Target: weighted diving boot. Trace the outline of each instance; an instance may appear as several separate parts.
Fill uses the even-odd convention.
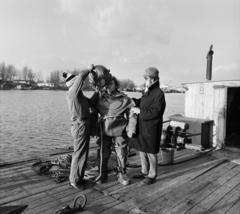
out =
[[[131,181],[126,175],[126,173],[123,173],[119,171],[117,175],[118,179],[119,182],[124,185],[128,185],[132,182]]]
[[[98,184],[106,183],[108,178],[108,160],[111,154],[112,153],[106,154],[104,153],[102,156],[102,160],[100,160],[101,156],[100,151],[99,149],[97,152],[97,163],[99,167],[99,173],[101,170],[101,174],[100,178],[95,182]]]
[[[102,172],[101,176],[100,177],[96,182],[98,184],[102,184],[107,182],[108,177],[108,173],[106,172]]]

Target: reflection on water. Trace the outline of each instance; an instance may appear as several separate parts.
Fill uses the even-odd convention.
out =
[[[10,90],[8,91],[0,91],[0,134],[1,152],[7,151],[12,148],[22,152],[17,155],[22,155],[34,152],[43,152],[51,148],[72,144],[72,138],[70,132],[70,121],[66,98],[66,91],[54,91],[40,90],[32,91]],[[184,94],[165,94],[167,105],[164,117],[164,119],[173,114],[179,113],[184,115]],[[129,97],[141,97],[141,93],[135,92],[128,92]],[[94,92],[84,92],[85,95],[89,97]]]

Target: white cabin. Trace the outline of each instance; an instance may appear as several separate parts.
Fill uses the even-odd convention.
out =
[[[227,146],[231,146],[240,147],[240,145],[228,145],[228,141],[226,139],[234,135],[240,135],[240,80],[228,80],[224,81],[212,81],[193,83],[187,83],[181,84],[188,89],[185,93],[185,116],[188,117],[213,120],[214,121],[213,128],[213,137],[212,141],[213,143],[213,147],[217,146],[224,149],[226,145]]]

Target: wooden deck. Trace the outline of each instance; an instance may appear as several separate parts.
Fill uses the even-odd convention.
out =
[[[157,183],[147,186],[140,186],[140,180],[132,179],[132,184],[128,186],[123,186],[117,182],[115,172],[110,173],[108,182],[102,185],[88,184],[85,189],[81,193],[86,194],[88,201],[83,213],[130,213],[134,214],[139,213],[157,213],[178,214],[185,213],[189,214],[218,213],[235,214],[240,213],[240,166],[225,159],[218,158],[210,153],[205,154],[191,149],[185,149],[175,152],[175,157],[174,164],[166,166],[161,165],[161,154],[159,154],[159,161]],[[22,213],[29,214],[36,214],[40,213],[49,214],[54,214],[56,210],[72,202],[80,192],[74,189],[70,188],[67,181],[59,184],[55,183],[52,178],[45,176],[38,176],[31,170],[31,164],[36,162],[36,158],[45,158],[50,159],[59,155],[66,154],[67,150],[57,150],[53,148],[48,154],[43,154],[39,153],[37,157],[14,157],[7,155],[1,155],[0,166],[0,207],[19,205],[28,205],[28,208]],[[138,155],[129,157],[128,162],[131,164],[139,164],[140,160]],[[91,142],[90,157],[94,157],[96,153],[96,144]],[[128,168],[127,173],[129,177],[140,170],[140,168]],[[115,163],[112,158],[109,164],[110,169]]]

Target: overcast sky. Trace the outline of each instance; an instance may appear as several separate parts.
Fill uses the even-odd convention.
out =
[[[80,69],[85,67],[89,64],[101,64],[110,69],[112,74],[121,79],[131,78],[136,84],[141,84],[143,80],[143,72],[147,67],[154,66],[160,71],[161,82],[176,86],[182,83],[206,81],[206,58],[210,45],[213,44],[213,69],[212,80],[225,80],[240,79],[240,0],[234,0],[0,0],[0,62],[4,61],[6,65],[13,64],[17,69],[21,69],[25,66],[32,68],[34,72],[42,71],[44,77],[50,76],[50,72],[57,69],[62,70],[75,68]]]

